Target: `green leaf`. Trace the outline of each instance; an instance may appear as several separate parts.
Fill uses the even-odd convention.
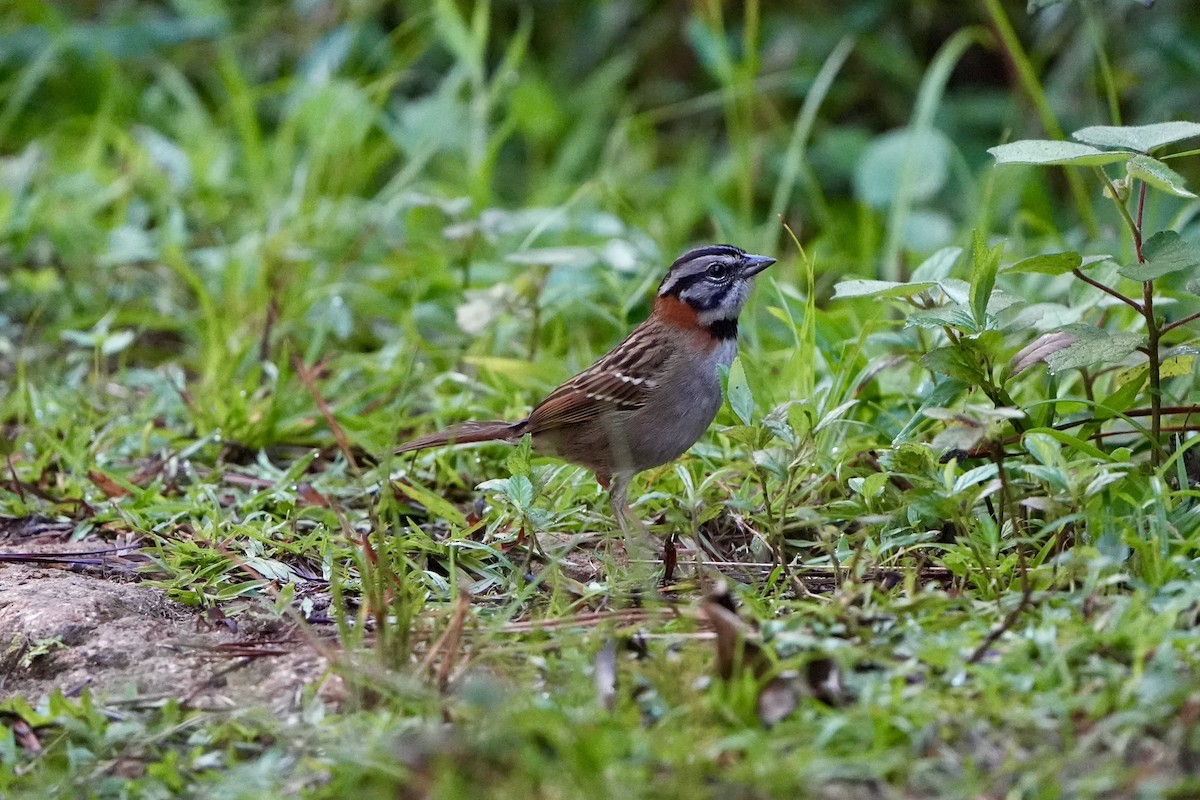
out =
[[[1003,272],[1033,273],[1052,275],[1063,274],[1077,269],[1086,269],[1112,259],[1108,254],[1082,256],[1074,251],[1067,252],[1036,255],[1017,262],[1004,269]]]
[[[107,356],[116,354],[122,351],[132,344],[135,338],[135,334],[132,330],[124,329],[112,333],[104,337],[100,345],[100,350],[102,354]]]
[[[932,447],[940,452],[969,451],[977,447],[987,434],[987,427],[970,423],[950,423],[938,433],[931,443]]]
[[[966,304],[952,304],[914,312],[910,314],[906,321],[907,326],[929,329],[938,329],[949,326],[968,334],[974,334],[978,332],[971,310]]]
[[[1180,355],[1163,359],[1160,364],[1160,378],[1182,377],[1193,373],[1195,367],[1196,359],[1196,355]]]
[[[1043,465],[1048,466],[1060,466],[1063,462],[1060,443],[1042,433],[1026,433],[1023,438],[1023,444],[1027,452]]]
[[[957,344],[938,348],[927,353],[920,359],[920,363],[927,369],[976,386],[983,384],[987,378],[978,354],[964,344]]]
[[[990,148],[988,152],[994,156],[998,165],[1015,164],[1093,166],[1126,161],[1132,157],[1132,153],[1121,151],[1105,151],[1083,144],[1065,141],[1047,140],[1022,140]]]
[[[1085,270],[1095,265],[1114,260],[1112,256],[1108,254],[1097,254],[1091,255],[1083,256],[1080,268]]]
[[[969,469],[955,479],[952,490],[954,494],[959,495],[963,494],[973,487],[982,485],[996,477],[999,469],[998,464],[988,463]]]
[[[1133,264],[1120,268],[1120,274],[1135,281],[1148,281],[1176,272],[1195,269],[1200,263],[1200,246],[1192,242],[1182,239],[1176,231],[1168,230],[1157,233],[1144,243],[1142,250],[1146,262]]]
[[[441,496],[418,485],[403,481],[393,481],[393,487],[401,493],[422,506],[430,513],[460,528],[466,527],[466,521],[464,515],[452,504]]]
[[[727,396],[730,405],[735,414],[743,424],[750,425],[752,421],[754,408],[754,400],[746,378],[744,368],[739,357],[735,359],[729,370],[727,386]]]
[[[1093,410],[1093,417],[1098,420],[1106,420],[1115,416],[1117,412],[1125,412],[1132,406],[1147,380],[1149,371],[1146,364],[1123,372],[1114,380],[1114,384],[1117,388],[1106,396],[1097,400],[1096,406]]]
[[[1070,335],[1075,339],[1069,345],[1047,355],[1045,360],[1051,373],[1058,373],[1068,369],[1084,367],[1100,363],[1120,361],[1144,344],[1144,335],[1121,332],[1116,333],[1083,324],[1077,324],[1063,328],[1062,332]]]
[[[1000,243],[989,250],[985,234],[977,229],[973,234],[973,267],[970,294],[970,304],[977,328],[981,330],[986,328],[987,308],[1001,260],[1004,244]]]
[[[526,475],[513,475],[508,478],[505,493],[517,508],[523,512],[527,511],[532,507],[534,491],[532,483]]]
[[[924,418],[924,413],[929,409],[942,407],[953,403],[965,391],[971,387],[969,383],[953,379],[935,379],[931,390],[923,397],[918,393],[916,398],[921,400],[921,405],[917,412],[892,440],[897,443],[905,442],[921,425]]]
[[[910,281],[916,283],[939,280],[948,276],[963,253],[963,248],[956,246],[940,248],[913,270]]]
[[[1082,262],[1081,254],[1072,251],[1037,255],[1023,259],[1005,268],[1004,272],[1032,273],[1052,275],[1064,274],[1079,268]]]
[[[924,252],[943,247],[956,236],[956,224],[950,216],[940,211],[936,211],[925,208],[913,208],[907,214],[899,231],[904,248],[916,252]]]
[[[1106,453],[1081,437],[1073,436],[1066,432],[1048,428],[1035,428],[1026,432],[1026,435],[1036,435],[1056,440],[1067,446],[1087,455],[1102,461],[1109,462],[1113,460],[1112,456]]]
[[[1200,124],[1186,121],[1172,121],[1139,126],[1091,126],[1074,132],[1072,136],[1079,141],[1100,147],[1118,147],[1145,153],[1157,147],[1194,137],[1200,136]]]
[[[840,299],[871,296],[901,298],[914,296],[936,285],[934,281],[905,282],[865,279],[852,279],[836,283],[833,299]]]
[[[889,208],[900,193],[902,180],[907,183],[905,190],[913,201],[918,203],[931,198],[943,188],[949,176],[951,145],[945,135],[933,128],[917,132],[906,128],[886,132],[872,140],[859,159],[854,174],[854,191],[857,198],[873,208]]]
[[[968,304],[970,297],[970,284],[966,281],[953,278],[946,278],[938,281],[938,286],[951,302],[958,303]]]
[[[1130,178],[1136,178],[1162,191],[1179,197],[1190,198],[1196,198],[1196,194],[1185,188],[1185,179],[1163,162],[1145,155],[1136,155],[1126,165],[1127,173]]]
[[[522,437],[520,442],[506,460],[506,467],[511,474],[529,476],[531,469],[531,436],[527,434]]]

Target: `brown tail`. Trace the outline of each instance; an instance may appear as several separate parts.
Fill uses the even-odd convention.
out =
[[[457,425],[441,432],[413,439],[398,446],[394,452],[398,454],[413,451],[452,444],[461,444],[494,441],[517,441],[523,431],[526,420],[515,423],[504,421],[490,421],[468,422]]]

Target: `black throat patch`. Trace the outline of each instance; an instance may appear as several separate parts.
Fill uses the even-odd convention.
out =
[[[725,340],[736,339],[738,334],[738,323],[736,319],[722,319],[714,321],[706,328],[714,338],[724,341]]]

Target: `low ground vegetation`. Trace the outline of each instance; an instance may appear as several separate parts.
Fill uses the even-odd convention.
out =
[[[1186,4],[1094,3],[813,3],[804,15],[750,4],[651,9],[632,2],[518,6],[439,2],[222,6],[103,4],[83,17],[40,3],[0,11],[0,728],[0,796],[584,797],[1189,797],[1200,788],[1200,669],[1196,423],[1200,15]],[[724,377],[727,403],[710,432],[686,457],[637,478],[634,509],[664,544],[658,559],[629,559],[592,476],[518,447],[463,448],[392,457],[396,441],[463,419],[515,418],[638,323],[666,264],[688,244],[723,240],[779,257],[742,317],[742,355]]]

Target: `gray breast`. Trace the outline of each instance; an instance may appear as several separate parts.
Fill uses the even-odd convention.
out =
[[[629,416],[625,428],[627,435],[626,454],[633,473],[672,461],[688,449],[703,435],[714,419],[723,401],[718,374],[718,366],[731,364],[737,351],[736,339],[721,342],[701,363],[675,363],[664,377],[664,384],[656,393],[655,401]]]

